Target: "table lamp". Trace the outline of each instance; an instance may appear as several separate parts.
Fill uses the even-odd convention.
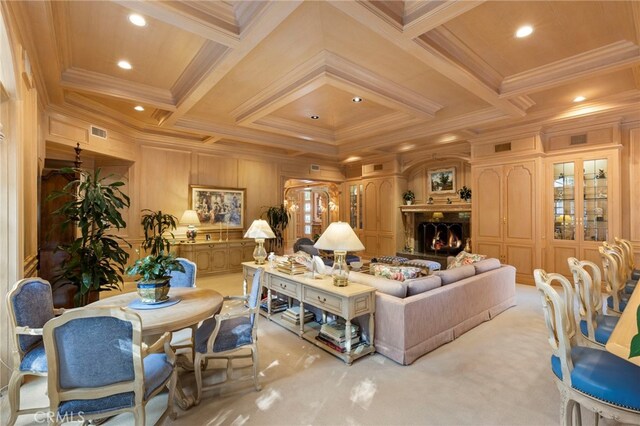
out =
[[[439,221],[444,218],[444,216],[442,212],[434,212],[432,217],[435,222]]]
[[[185,210],[179,222],[182,225],[188,225],[187,229],[186,234],[189,243],[194,243],[197,234],[197,230],[194,226],[200,226],[200,221],[197,212],[194,210]]]
[[[333,284],[340,287],[348,285],[348,275],[349,271],[346,262],[346,255],[347,251],[360,251],[365,249],[365,248],[349,224],[345,222],[332,222],[314,245],[315,248],[323,250],[333,250],[334,254],[334,261],[332,270]]]
[[[265,258],[267,257],[267,253],[264,247],[264,240],[268,238],[277,238],[266,220],[255,219],[245,234],[243,238],[255,238],[256,246],[254,250],[253,255],[256,264],[261,265],[265,263]]]

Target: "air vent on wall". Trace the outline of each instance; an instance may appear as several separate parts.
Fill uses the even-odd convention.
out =
[[[376,164],[373,166],[373,170],[375,171],[379,171],[383,170],[383,164]]]
[[[107,139],[107,130],[91,125],[91,135],[94,136],[104,139]]]
[[[315,164],[311,164],[310,169],[311,172],[316,172],[320,171],[320,166]]]
[[[575,145],[586,144],[587,142],[587,136],[586,134],[583,134],[579,135],[575,135],[571,136],[570,141],[570,145]]]
[[[511,142],[506,142],[508,143],[497,144],[494,146],[495,152],[496,153],[500,152],[504,152],[511,151]]]

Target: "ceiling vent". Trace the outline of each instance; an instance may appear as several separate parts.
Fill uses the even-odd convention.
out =
[[[92,125],[91,128],[91,135],[102,139],[107,139],[107,130]]]
[[[312,164],[311,163],[310,170],[312,172],[319,172],[320,170],[320,165]]]
[[[575,135],[571,136],[570,141],[570,145],[575,145],[586,144],[587,142],[587,136],[586,134],[583,134],[579,135]]]
[[[373,166],[373,170],[375,171],[379,171],[383,170],[383,164],[376,164]]]
[[[507,142],[507,143],[498,144],[494,145],[494,147],[495,153],[502,152],[506,152],[511,151],[511,142]]]

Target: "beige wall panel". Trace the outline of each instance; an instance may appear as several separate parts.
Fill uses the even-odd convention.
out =
[[[395,221],[396,217],[395,211],[398,203],[393,190],[393,183],[387,179],[379,183],[378,193],[379,201],[379,220],[380,225],[379,230],[382,232],[394,232],[396,227]]]
[[[630,223],[630,232],[628,236],[634,243],[634,249],[640,254],[640,164],[640,128],[630,130],[629,149],[629,161],[628,165],[629,171],[629,181],[630,185],[628,194]],[[640,265],[640,259],[635,262]]]
[[[75,144],[77,142],[84,143],[88,143],[89,132],[88,127],[79,126],[61,121],[54,117],[49,117],[49,134],[55,136],[70,140]]]
[[[377,185],[373,182],[367,182],[364,187],[364,225],[363,229],[366,231],[377,231],[378,210],[377,205]]]
[[[602,273],[603,271],[602,262],[600,254],[597,247],[587,247],[583,249],[582,258],[578,260],[587,260],[592,262],[599,266],[601,270]]]
[[[515,267],[519,275],[532,275],[534,267],[533,265],[534,253],[534,248],[531,246],[520,246],[507,244],[505,247],[507,264],[509,264]]]
[[[508,156],[516,153],[521,154],[527,152],[535,153],[541,149],[537,135],[523,138],[510,140],[503,140],[473,144],[471,145],[473,159],[478,159],[491,157],[492,161],[497,156]],[[496,153],[496,145],[508,144],[507,143],[511,144],[509,152],[507,151]]]
[[[362,240],[363,244],[365,247],[364,255],[369,257],[373,257],[377,256],[378,248],[378,236],[373,234],[366,234],[366,232]]]
[[[379,235],[379,245],[378,256],[393,256],[397,253],[396,246],[396,240],[393,235]]]
[[[191,163],[191,155],[182,151],[146,146],[142,146],[141,150],[140,167],[140,198],[139,209],[145,209],[158,210],[175,215],[179,218],[188,206],[190,169]]]
[[[368,177],[383,176],[399,172],[399,163],[394,160],[392,161],[381,161],[376,163],[368,164],[362,166],[362,177]]]
[[[107,183],[118,181],[124,182],[124,185],[119,189],[125,194],[131,198],[132,197],[129,176],[129,165],[123,165],[121,166],[101,166],[101,176],[105,177]],[[130,234],[129,230],[139,226],[137,223],[133,223],[130,217],[130,208],[125,208],[121,210],[121,212],[123,218],[127,224],[127,228],[119,230],[114,230],[114,234],[124,237],[128,237]]]
[[[506,239],[516,239],[533,240],[535,231],[534,212],[534,193],[535,195],[533,169],[533,163],[530,168],[519,165],[507,168],[505,174],[507,196],[505,200],[506,218],[507,216]]]
[[[421,204],[426,203],[428,197],[426,194],[426,172],[424,168],[423,168],[418,171],[410,176],[408,180],[408,188],[414,192],[416,198],[415,201],[416,204]]]
[[[238,187],[238,160],[236,159],[204,154],[196,154],[196,160],[197,164],[196,177],[192,183],[193,184],[235,188]]]
[[[485,255],[489,258],[494,258],[501,259],[501,243],[490,243],[480,242],[471,246],[474,253]]]
[[[482,169],[478,173],[474,190],[475,192],[473,199],[477,201],[477,209],[475,210],[478,214],[473,219],[477,227],[476,235],[480,238],[501,238],[501,224],[502,220],[501,213],[501,188],[502,182],[499,167]]]
[[[559,273],[568,277],[571,275],[568,265],[567,260],[570,257],[574,257],[578,258],[580,257],[576,246],[572,247],[562,246],[552,246],[550,249],[550,258],[545,270],[550,273],[552,272]],[[600,264],[600,262],[596,262],[596,264]]]
[[[253,220],[259,217],[264,207],[279,205],[282,201],[283,195],[283,189],[282,184],[279,179],[278,164],[256,161],[244,160],[240,160],[238,164],[238,188],[246,188],[246,213],[245,228],[248,228]]]

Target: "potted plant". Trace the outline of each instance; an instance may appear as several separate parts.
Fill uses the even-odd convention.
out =
[[[408,190],[403,193],[402,197],[406,204],[407,205],[411,205],[415,199],[415,194],[410,190]]]
[[[130,245],[123,239],[113,234],[112,230],[127,227],[120,210],[130,205],[129,197],[119,189],[125,184],[121,181],[107,182],[111,176],[100,177],[100,168],[92,172],[80,169],[64,168],[59,171],[77,176],[61,190],[52,193],[49,199],[68,197],[67,201],[53,213],[61,216],[65,219],[61,224],[63,230],[70,226],[77,227],[77,238],[69,244],[58,246],[67,255],[61,266],[60,273],[57,280],[65,280],[78,287],[74,299],[75,306],[83,306],[90,302],[90,294],[97,295],[97,292],[114,289],[120,289],[123,282],[122,275],[129,256],[121,244]]]
[[[132,276],[139,275],[141,278],[137,285],[138,292],[142,303],[159,303],[168,299],[168,294],[170,286],[170,271],[179,271],[184,272],[184,268],[173,254],[165,254],[163,252],[157,255],[152,254],[140,259],[136,260],[133,265],[127,268],[127,273]]]
[[[144,209],[141,221],[144,232],[144,240],[140,246],[150,253],[141,259],[137,259],[131,267],[127,268],[127,273],[131,276],[139,275],[142,279],[137,283],[138,293],[143,303],[157,303],[168,299],[170,276],[171,271],[176,271],[184,272],[184,268],[170,251],[171,243],[165,235],[168,234],[174,237],[172,232],[177,226],[177,217],[163,212]]]
[[[282,248],[284,240],[284,231],[288,225],[290,217],[289,212],[283,203],[282,205],[276,206],[268,207],[261,217],[264,217],[271,227],[276,237],[274,241],[269,243],[272,244],[271,251],[277,251]]]
[[[468,202],[471,198],[471,189],[463,185],[462,188],[458,189],[456,192],[459,194],[460,198],[466,202]]]

